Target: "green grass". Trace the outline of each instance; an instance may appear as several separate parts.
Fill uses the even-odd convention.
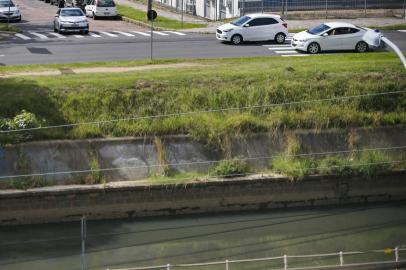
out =
[[[11,25],[7,25],[7,23],[0,23],[0,31],[13,32],[21,32],[21,29],[16,26],[9,24]]]
[[[193,60],[202,65],[194,67],[139,71],[135,72],[90,74],[9,78],[0,79],[0,100],[8,100],[0,105],[0,117],[8,121],[25,110],[35,115],[41,125],[52,125],[151,115],[257,105],[264,105],[293,101],[319,99],[378,92],[406,90],[406,73],[395,55],[388,53],[369,53],[367,54],[338,54],[330,56],[325,55],[303,58],[281,58],[271,57]],[[155,136],[171,134],[188,134],[197,140],[217,149],[222,146],[229,136],[242,135],[279,129],[303,129],[342,128],[368,126],[390,126],[406,123],[406,94],[393,95],[328,102],[319,102],[293,106],[260,108],[222,113],[199,114],[181,117],[170,117],[151,120],[125,121],[99,125],[81,125],[74,128],[55,129],[32,133],[32,140],[72,138],[71,139],[129,136]],[[2,137],[2,142],[13,142],[13,138]],[[15,67],[2,67],[1,71],[15,70]],[[116,65],[130,65],[135,62],[121,62]],[[33,70],[50,66],[33,66]]]
[[[154,175],[150,176],[147,180],[148,184],[177,184],[189,182],[193,181],[194,182],[199,181],[205,177],[205,175],[200,173],[194,172],[186,172],[182,173],[179,173],[173,174],[169,176],[158,175]]]
[[[178,29],[184,29],[197,28],[206,27],[208,24],[198,23],[192,23],[184,22],[182,26],[181,21],[175,20],[169,18],[163,17],[158,14],[157,18],[154,22],[154,26],[161,28],[177,30]],[[117,5],[117,11],[119,15],[138,21],[145,23],[148,23],[145,11],[143,11],[130,7],[122,5]]]
[[[369,28],[383,30],[406,30],[406,24],[393,24],[395,25],[378,26],[366,26]]]

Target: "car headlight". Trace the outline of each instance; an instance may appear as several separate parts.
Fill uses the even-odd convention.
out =
[[[232,29],[226,29],[222,31],[224,32],[230,32],[234,29],[230,28]]]
[[[80,21],[77,23],[88,23],[87,20],[82,20],[84,21]]]
[[[297,40],[300,42],[306,42],[310,39],[303,39],[301,40]]]

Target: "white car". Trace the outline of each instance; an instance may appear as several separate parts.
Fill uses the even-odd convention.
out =
[[[0,0],[0,21],[8,21],[8,20],[17,22],[21,21],[21,14],[19,8],[10,0]]]
[[[113,0],[88,0],[87,4],[85,7],[86,16],[92,17],[95,20],[100,17],[113,17],[117,16],[116,6]]]
[[[316,54],[322,51],[337,50],[354,50],[358,52],[365,52],[370,49],[369,45],[365,42],[363,38],[366,32],[371,29],[359,27],[352,24],[341,22],[331,22],[322,24],[305,31],[298,33],[292,37],[291,47],[297,50],[305,51],[311,54]]]
[[[236,45],[240,44],[244,41],[261,41],[274,40],[280,44],[285,42],[285,39],[288,34],[287,23],[283,21],[279,15],[261,14],[252,14],[241,17],[230,23],[222,25],[217,29],[216,38],[221,41],[230,42]]]
[[[85,34],[89,33],[89,24],[87,18],[83,12],[80,8],[62,8],[58,9],[57,13],[54,19],[54,32],[62,33],[63,32],[81,32]]]

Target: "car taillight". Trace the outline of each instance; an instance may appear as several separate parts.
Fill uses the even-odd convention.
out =
[[[287,27],[287,23],[282,23],[282,24],[286,29]]]

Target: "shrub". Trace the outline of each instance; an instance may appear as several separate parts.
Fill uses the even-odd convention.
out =
[[[227,177],[245,176],[249,171],[249,167],[245,160],[236,159],[233,159],[229,160],[225,160],[221,161],[211,169],[209,174],[212,176],[228,178]]]

